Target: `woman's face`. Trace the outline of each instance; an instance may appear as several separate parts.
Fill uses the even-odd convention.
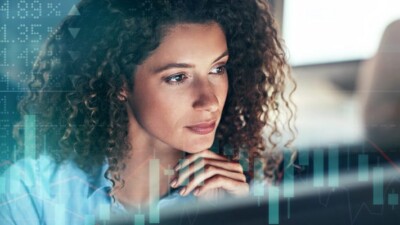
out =
[[[129,121],[134,137],[144,138],[155,146],[169,147],[191,153],[199,152],[208,148],[212,145],[217,125],[218,126],[228,90],[228,79],[225,67],[228,60],[228,52],[225,35],[217,23],[208,24],[181,24],[171,27],[157,49],[137,68],[134,80],[134,87],[132,92],[127,92]]]

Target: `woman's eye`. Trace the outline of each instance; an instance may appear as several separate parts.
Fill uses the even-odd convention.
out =
[[[220,66],[219,66],[212,69],[210,73],[215,74],[224,74],[226,71],[226,66],[224,65]]]
[[[170,76],[166,78],[165,77],[165,81],[169,84],[179,84],[181,83],[186,79],[188,78],[183,74],[177,74],[175,75]]]

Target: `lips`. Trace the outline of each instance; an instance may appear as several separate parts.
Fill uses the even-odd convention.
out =
[[[216,121],[214,120],[212,121],[206,122],[202,122],[191,126],[187,126],[188,129],[193,132],[197,134],[201,134],[202,135],[210,133],[215,129]]]

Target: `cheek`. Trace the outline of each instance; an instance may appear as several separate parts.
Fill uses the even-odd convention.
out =
[[[185,118],[187,118],[188,109],[187,107],[188,101],[181,95],[174,95],[170,93],[159,90],[151,92],[145,94],[137,95],[135,102],[136,109],[133,109],[137,112],[135,114],[138,120],[142,127],[154,136],[163,139],[170,138],[171,135],[179,131],[179,129],[185,125]]]
[[[216,88],[216,92],[215,92],[221,106],[222,106],[221,111],[222,109],[224,104],[227,96],[228,92],[229,85],[227,76],[225,76],[221,81]]]

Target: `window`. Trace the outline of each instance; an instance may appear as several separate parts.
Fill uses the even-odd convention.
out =
[[[289,50],[289,60],[292,65],[300,65],[342,61],[363,59],[371,57],[377,49],[381,37],[386,26],[393,21],[400,18],[400,0],[381,0],[381,1],[369,0],[285,0],[284,6],[283,35]]]

